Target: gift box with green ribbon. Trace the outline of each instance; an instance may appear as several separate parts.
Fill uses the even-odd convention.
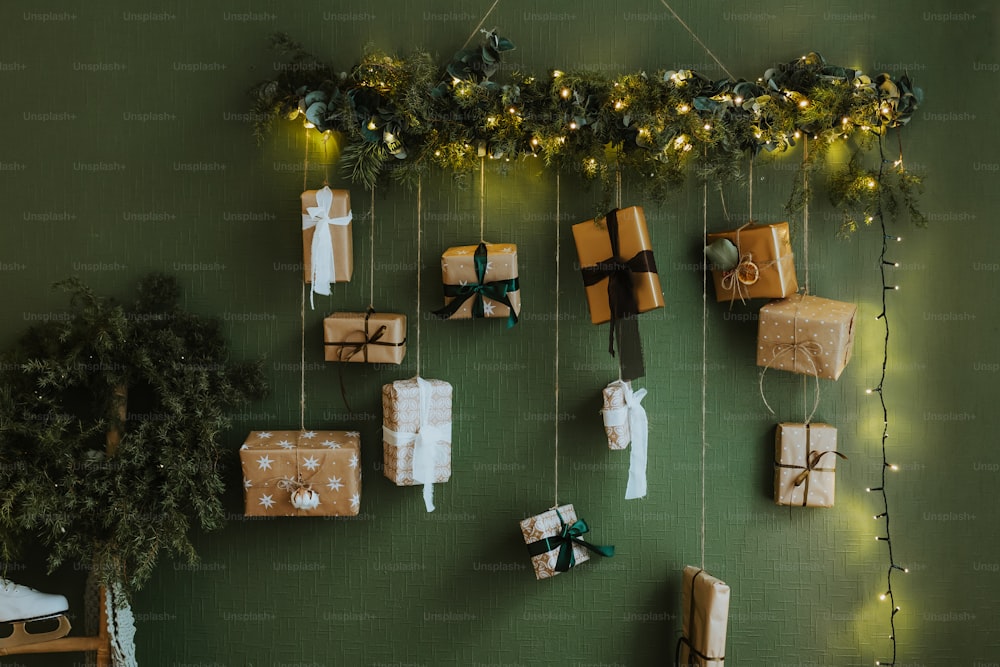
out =
[[[820,507],[830,507],[834,506],[836,460],[848,458],[836,450],[837,444],[837,429],[831,425],[820,423],[782,423],[777,426],[775,440],[774,500],[777,505]]]
[[[240,449],[245,497],[245,515],[250,516],[353,516],[359,513],[361,486],[360,450],[360,434],[355,431],[252,431]]]
[[[552,577],[567,571],[576,565],[589,560],[588,550],[603,556],[610,557],[614,556],[614,547],[593,545],[583,540],[581,536],[590,531],[586,522],[578,518],[572,504],[566,504],[523,520],[520,524],[522,534],[530,555],[535,575],[538,580]]]
[[[433,313],[444,319],[506,318],[508,328],[516,324],[521,305],[520,299],[516,244],[494,244],[482,242],[477,245],[450,247],[442,254],[442,279],[444,286],[445,306]]]

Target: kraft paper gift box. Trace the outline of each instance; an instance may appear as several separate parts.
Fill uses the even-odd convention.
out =
[[[313,283],[313,292],[329,296],[331,283],[351,281],[353,271],[353,260],[352,217],[349,190],[331,190],[328,186],[318,190],[306,190],[301,195],[304,279],[308,283]]]
[[[835,380],[839,377],[851,358],[854,336],[854,325],[857,308],[854,304],[807,295],[796,294],[785,299],[772,302],[762,307],[759,314],[757,365],[770,368]]]
[[[359,513],[361,486],[360,450],[360,433],[353,431],[252,431],[240,449],[245,491],[245,514],[249,516],[353,516]]]
[[[830,507],[834,506],[836,460],[845,456],[837,451],[837,429],[827,424],[819,423],[782,423],[777,426],[775,437],[774,501],[777,505],[820,507]]]
[[[452,386],[445,381],[413,378],[385,384],[382,389],[383,423],[383,473],[398,486],[424,485],[424,500],[428,511],[434,510],[432,483],[446,483],[451,477],[452,427]]]
[[[383,363],[399,364],[403,361],[406,351],[406,316],[401,314],[380,313],[372,311],[364,313],[334,312],[323,320],[325,361],[342,362]]]
[[[449,248],[442,254],[442,278],[445,296],[445,307],[434,312],[440,317],[448,319],[492,318],[506,318],[508,327],[515,324],[521,308],[517,258],[517,248],[515,244],[495,244],[483,242],[477,245],[458,246]]]
[[[637,307],[637,314],[664,307],[664,300],[643,210],[637,206],[612,210],[605,218],[587,221],[573,225],[572,230],[583,277],[592,324],[601,324],[611,321],[611,308],[609,292],[609,282],[617,274],[630,280]]]
[[[614,546],[595,546],[584,541],[579,537],[590,530],[584,521],[579,520],[572,504],[566,504],[520,521],[520,528],[531,558],[534,571],[537,580],[553,577],[589,559],[588,549],[607,557],[614,556]]]
[[[724,667],[730,589],[728,585],[699,568],[687,565],[683,570],[682,593],[682,604],[683,614],[682,627],[683,635],[678,644],[678,664],[682,666],[715,667]]]
[[[709,234],[707,238],[708,243],[721,239],[728,239],[736,246],[740,262],[735,268],[728,270],[713,267],[712,272],[718,301],[744,300],[750,298],[782,298],[795,293],[798,287],[787,221],[780,223],[744,226],[736,230]]]

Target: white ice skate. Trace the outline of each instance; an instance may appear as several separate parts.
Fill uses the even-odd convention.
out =
[[[63,637],[68,634],[71,628],[69,621],[65,614],[68,610],[68,600],[62,595],[41,593],[29,587],[17,584],[4,578],[0,578],[0,624],[11,624],[13,629],[9,636],[0,637],[0,648],[6,648],[49,641]],[[58,628],[41,632],[31,632],[25,628],[26,624],[58,618]]]

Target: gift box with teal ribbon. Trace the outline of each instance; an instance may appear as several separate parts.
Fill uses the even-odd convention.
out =
[[[433,313],[445,319],[505,318],[508,328],[516,324],[521,307],[519,286],[516,244],[495,244],[482,242],[477,245],[450,247],[442,254],[442,279],[444,286],[445,306]]]
[[[536,578],[539,580],[555,576],[589,559],[588,550],[606,557],[614,557],[614,546],[594,546],[581,537],[590,530],[586,522],[578,518],[572,504],[565,504],[521,521],[520,526],[532,563]]]

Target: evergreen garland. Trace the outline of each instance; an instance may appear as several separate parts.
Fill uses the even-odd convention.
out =
[[[763,152],[784,152],[808,136],[810,153],[800,169],[814,173],[831,144],[847,140],[857,153],[870,151],[876,138],[909,122],[923,95],[905,73],[898,79],[883,73],[873,79],[857,69],[830,65],[815,52],[768,70],[757,81],[713,79],[691,69],[628,73],[609,78],[593,72],[553,70],[547,78],[514,72],[505,84],[493,80],[504,54],[515,46],[494,31],[485,32],[481,45],[458,52],[442,72],[424,51],[400,58],[371,49],[351,71],[337,71],[284,34],[273,37],[273,46],[290,61],[276,78],[262,82],[251,90],[256,116],[255,134],[261,141],[277,117],[298,120],[322,133],[337,134],[344,147],[341,166],[348,177],[370,189],[383,177],[410,184],[431,166],[466,175],[478,167],[482,159],[508,161],[541,157],[547,165],[603,183],[606,208],[619,173],[658,203],[683,184],[689,170],[716,186],[742,178],[747,159]],[[922,180],[897,166],[899,178],[883,182],[881,196],[906,204],[901,207],[918,224],[925,221],[915,204]],[[844,195],[839,176],[833,177],[833,201],[844,208],[846,229],[851,230],[853,201]],[[788,209],[791,213],[808,204],[801,171],[794,179]]]
[[[9,562],[26,541],[36,540],[46,552],[50,570],[69,562],[92,566],[101,583],[135,590],[146,582],[163,552],[194,562],[196,555],[189,537],[193,527],[211,531],[223,524],[221,459],[229,454],[222,444],[230,410],[266,392],[260,363],[231,363],[218,322],[182,311],[179,305],[180,287],[172,277],[152,275],[139,282],[136,300],[129,305],[100,297],[76,278],[57,284],[70,295],[70,312],[30,328],[4,357],[0,373],[0,556]]]

